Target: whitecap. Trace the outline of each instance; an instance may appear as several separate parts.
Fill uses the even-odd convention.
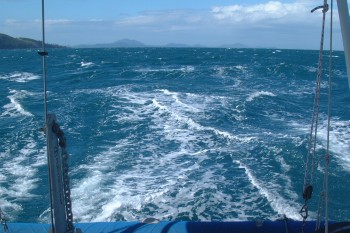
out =
[[[265,91],[257,91],[249,95],[247,99],[246,100],[247,102],[251,102],[252,101],[256,98],[258,98],[262,96],[268,96],[275,97],[276,95],[271,92]]]
[[[12,117],[15,116],[33,116],[33,114],[28,111],[26,111],[20,103],[20,100],[30,95],[32,95],[33,94],[29,92],[24,90],[19,91],[15,90],[10,90],[10,94],[13,94],[8,96],[7,96],[10,101],[11,102],[7,104],[2,107],[6,110],[0,115],[1,117],[8,116]]]
[[[92,62],[85,62],[83,61],[80,63],[81,67],[87,67],[85,68],[93,66],[95,64]]]
[[[195,67],[194,66],[186,66],[179,69],[183,72],[187,72],[185,73],[189,72],[193,72],[195,69]]]
[[[0,75],[0,79],[11,81],[13,82],[24,83],[41,78],[39,76],[32,73],[24,72],[14,72],[7,75],[1,76]]]
[[[195,67],[193,66],[182,66],[184,67],[176,68],[172,68],[168,67],[164,68],[139,68],[134,70],[135,72],[146,73],[166,72],[179,72],[187,73],[195,71]]]
[[[245,67],[241,65],[236,65],[238,66],[234,66],[234,68],[239,69],[237,70],[244,71],[245,69]]]

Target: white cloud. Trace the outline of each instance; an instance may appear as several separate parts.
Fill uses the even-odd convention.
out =
[[[16,25],[20,26],[29,25],[41,25],[41,19],[29,20],[20,20],[10,19],[6,19],[5,22],[6,25]],[[45,22],[46,25],[54,25],[71,24],[75,22],[73,20],[63,19],[46,19]]]
[[[137,16],[129,17],[119,20],[116,21],[115,24],[123,26],[136,26],[153,25],[156,21],[156,17],[152,15],[141,15]]]
[[[74,23],[74,21],[66,19],[47,19],[49,20],[45,20],[45,24],[50,25],[65,25]]]
[[[200,10],[188,9],[178,9],[163,11],[145,11],[132,15],[119,14],[113,19],[94,18],[75,20],[68,18],[52,18],[45,21],[48,27],[48,38],[52,38],[53,42],[67,45],[112,42],[123,38],[127,38],[139,40],[147,44],[158,45],[169,43],[177,43],[200,44],[212,46],[224,44],[241,43],[252,46],[265,47],[296,48],[318,48],[322,15],[321,11],[311,14],[310,10],[321,3],[315,0],[298,0],[286,2],[274,0],[261,4],[252,4],[247,1],[242,4],[236,4],[225,6],[219,5],[209,8]],[[0,24],[4,33],[22,36],[40,35],[40,20],[24,21],[9,19]],[[339,42],[339,26],[337,22],[337,11],[335,6],[334,15],[336,38]],[[336,47],[342,46],[337,42]]]
[[[14,19],[7,19],[4,21],[6,25],[10,25],[17,24],[21,23],[21,21]]]
[[[167,11],[158,11],[142,12],[136,16],[125,17],[121,19],[115,21],[115,25],[136,27],[141,26],[141,27],[148,26],[155,28],[157,27],[160,28],[162,27],[171,29],[174,25],[178,25],[176,27],[190,28],[192,24],[198,24],[202,22],[204,17],[201,12],[188,10],[171,10]]]
[[[212,13],[215,18],[222,21],[224,20],[232,23],[243,22],[248,22],[253,23],[261,21],[274,20],[274,21],[278,20],[299,21],[306,18],[310,15],[310,11],[311,7],[310,2],[305,2],[283,3],[279,1],[270,1],[264,4],[246,5],[217,6],[212,8]]]

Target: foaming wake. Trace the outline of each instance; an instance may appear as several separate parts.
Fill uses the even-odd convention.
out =
[[[6,175],[4,176],[0,176],[0,186],[1,206],[6,213],[13,217],[18,214],[23,210],[22,206],[17,203],[20,201],[30,200],[37,195],[32,192],[38,187],[39,178],[38,177],[38,168],[44,165],[46,161],[44,156],[45,152],[44,148],[38,149],[38,143],[33,139],[33,135],[24,135],[23,136],[19,136],[15,142],[10,141],[5,143],[6,152],[0,153],[2,163],[0,166],[1,173]],[[14,154],[10,148],[12,148],[17,146],[17,152]]]
[[[179,99],[179,93],[171,92],[167,90],[161,90],[166,96],[170,96],[175,102],[166,99],[152,100],[155,106],[159,108],[163,113],[166,112],[171,115],[167,120],[166,125],[168,125],[165,129],[171,129],[171,125],[175,125],[180,122],[187,127],[192,131],[200,131],[204,133],[210,131],[220,137],[222,137],[234,141],[241,141],[248,142],[257,138],[253,136],[239,135],[234,135],[229,132],[212,127],[208,126],[203,126],[190,117],[185,111],[191,111],[191,115],[194,113],[201,113],[205,110],[207,105],[204,106],[200,109],[193,107],[192,101],[189,102],[192,104],[186,104]],[[179,135],[179,132],[176,132],[176,135],[171,135],[174,136]],[[158,101],[162,101],[164,105],[163,105]]]
[[[113,145],[103,147],[99,154],[90,156],[86,163],[75,169],[74,174],[87,174],[78,182],[73,182],[72,194],[74,215],[77,221],[95,221],[140,220],[150,217],[161,219],[224,220],[234,220],[251,218],[249,212],[256,211],[251,209],[243,209],[248,194],[243,191],[237,191],[237,197],[233,197],[231,192],[239,189],[234,187],[227,190],[230,183],[224,172],[230,173],[224,165],[215,161],[224,158],[231,145],[228,141],[246,143],[253,139],[243,136],[235,136],[230,133],[211,126],[202,125],[200,118],[208,108],[207,104],[217,100],[208,98],[199,104],[197,99],[203,100],[203,96],[176,92],[163,89],[152,92],[134,92],[129,88],[110,88],[106,91],[97,91],[113,102],[107,109],[108,117],[101,121],[105,125],[115,125],[116,129],[109,128],[107,141]],[[255,196],[248,195],[254,207]],[[103,127],[96,124],[96,128]],[[207,164],[211,164],[209,170]]]
[[[296,206],[294,202],[289,201],[285,199],[280,195],[279,190],[272,186],[270,182],[261,183],[254,175],[251,169],[241,162],[237,160],[233,161],[240,166],[238,167],[244,169],[248,179],[249,179],[252,185],[259,190],[259,194],[265,197],[268,201],[272,208],[280,215],[285,215],[289,218],[296,219],[294,220],[299,220],[300,218],[299,210]]]
[[[330,143],[330,148],[331,156],[335,155],[334,156],[341,167],[348,172],[350,172],[350,121],[343,121],[335,117],[331,120]],[[327,127],[328,123],[327,120],[322,120],[319,125],[317,135],[320,144],[317,147],[318,150],[323,149],[324,151],[327,147]],[[306,124],[302,124],[295,122],[291,122],[291,126],[305,134],[309,134],[309,126]],[[300,144],[304,142],[299,142]]]
[[[334,155],[340,165],[348,172],[350,172],[350,121],[343,121],[335,118],[331,121],[330,144],[330,150]],[[320,128],[318,132],[318,137],[320,138],[324,148],[326,148],[327,138],[327,121],[324,121]]]

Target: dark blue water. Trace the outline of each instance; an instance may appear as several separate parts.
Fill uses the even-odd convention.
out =
[[[50,51],[47,59],[48,97],[49,112],[54,112],[68,139],[68,145],[73,207],[75,221],[99,221],[140,220],[150,217],[167,220],[234,220],[275,219],[284,214],[288,217],[300,220],[299,211],[303,203],[301,195],[317,68],[318,51],[253,49],[198,49],[144,48],[138,49],[66,49]],[[0,207],[12,221],[49,222],[49,197],[44,136],[38,129],[43,126],[43,89],[41,57],[31,50],[1,51],[0,58]],[[350,113],[349,104],[350,100],[343,52],[334,52],[334,73],[332,118],[330,180],[330,218],[334,220],[350,220]],[[325,152],[327,117],[327,70],[325,76],[322,82],[321,107],[317,150],[322,157]],[[315,218],[324,169],[324,163],[322,158],[315,172],[315,191],[310,204],[311,218]]]

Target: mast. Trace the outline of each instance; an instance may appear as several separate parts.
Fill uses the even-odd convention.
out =
[[[344,50],[346,62],[347,71],[348,75],[349,87],[350,89],[350,25],[349,12],[347,0],[337,0],[338,9],[340,22],[342,35]]]
[[[50,199],[51,221],[51,227],[50,232],[53,233],[81,233],[81,229],[74,229],[73,220],[72,205],[70,193],[68,170],[68,154],[66,150],[66,139],[63,132],[56,122],[56,116],[53,114],[48,114],[47,103],[47,93],[46,70],[46,57],[48,54],[45,49],[45,21],[44,12],[45,14],[44,0],[42,0],[42,51],[37,53],[42,56],[43,60],[44,99],[44,114],[45,124],[44,131],[46,135],[47,158],[48,164],[49,185],[50,189]]]

